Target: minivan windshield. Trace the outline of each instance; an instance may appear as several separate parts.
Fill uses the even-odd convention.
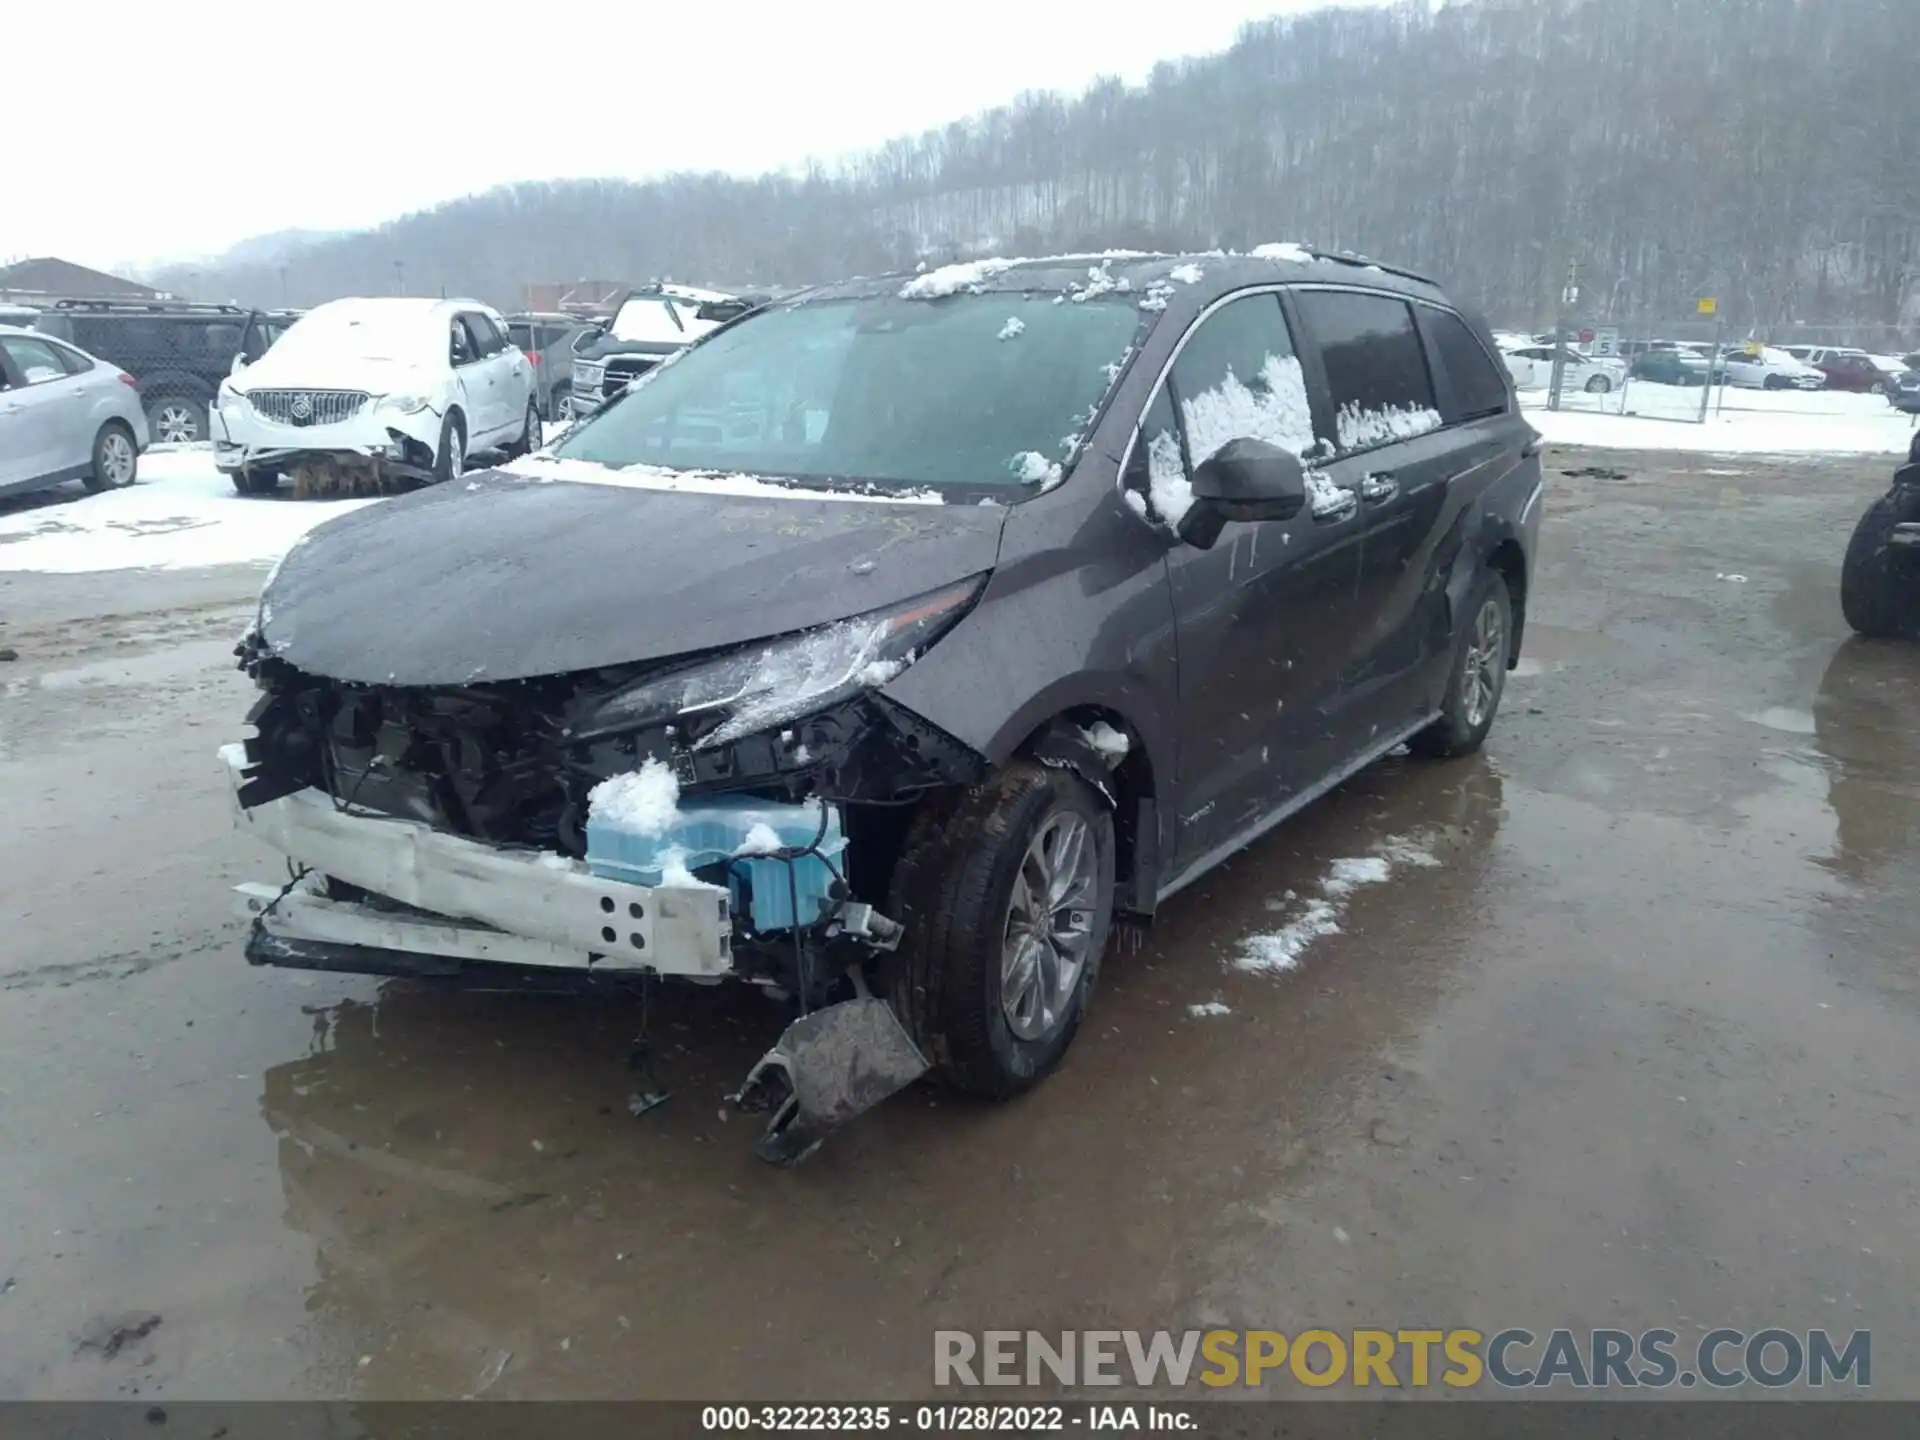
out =
[[[937,301],[886,298],[816,302],[761,312],[701,343],[653,373],[607,411],[558,443],[555,455],[619,467],[640,464],[840,484],[1009,490],[1054,479],[1114,378],[1145,318],[1126,296],[1057,304],[1050,293],[957,295]]]

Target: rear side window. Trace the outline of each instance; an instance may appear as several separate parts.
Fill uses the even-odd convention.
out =
[[[1453,313],[1429,307],[1423,313],[1440,363],[1451,380],[1453,407],[1459,412],[1445,416],[1450,423],[1504,413],[1508,405],[1508,393],[1504,378],[1465,322]]]
[[[511,343],[524,351],[538,349],[539,346],[533,326],[523,323],[510,323],[507,329]]]
[[[24,383],[29,386],[66,378],[70,372],[53,343],[35,338],[8,335],[0,338],[0,348],[4,348],[14,365],[21,373]]]
[[[1403,440],[1438,427],[1442,423],[1424,353],[1409,304],[1397,298],[1357,292],[1303,290],[1295,298],[1305,325],[1320,349],[1335,413],[1337,445],[1342,452],[1358,451]]]

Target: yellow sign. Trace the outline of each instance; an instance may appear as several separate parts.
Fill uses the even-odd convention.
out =
[[[1764,347],[1763,342],[1757,341],[1747,341],[1743,347],[1745,353],[1750,356],[1759,356],[1763,353]]]
[[[1710,316],[1717,314],[1717,298],[1711,297],[1704,297],[1697,300],[1697,314]]]

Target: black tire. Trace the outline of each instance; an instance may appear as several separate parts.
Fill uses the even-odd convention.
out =
[[[1609,377],[1602,375],[1595,375],[1588,378],[1583,387],[1587,393],[1602,394],[1609,393],[1612,387]]]
[[[1786,388],[1786,382],[1783,377],[1776,375],[1769,375],[1763,378],[1762,388],[1771,391],[1776,391]]]
[[[207,440],[209,432],[207,405],[195,396],[175,393],[148,398],[146,410],[151,442],[155,444],[190,444]]]
[[[1073,772],[1020,760],[966,793],[930,800],[916,817],[893,878],[891,909],[906,929],[901,945],[889,960],[885,983],[893,1005],[941,1082],[961,1093],[1003,1100],[1030,1089],[1057,1067],[1077,1032],[1110,934],[1114,884],[1114,838],[1111,813],[1101,797]],[[1093,853],[1083,961],[1044,1032],[1024,1038],[1016,1032],[1004,998],[1007,939],[1017,920],[1012,911],[1030,846],[1061,815],[1081,822]]]
[[[562,383],[553,387],[548,398],[548,410],[546,418],[550,423],[561,423],[564,418],[567,401],[570,397],[570,384]]]
[[[85,490],[94,493],[131,486],[137,479],[138,449],[133,430],[123,422],[116,420],[105,423],[97,433],[91,451],[91,467],[83,479]]]
[[[269,469],[249,469],[230,472],[230,479],[236,492],[244,496],[270,495],[277,492],[280,482],[279,472]]]
[[[536,402],[530,397],[524,418],[522,437],[504,447],[503,452],[507,459],[520,458],[532,452],[538,445],[541,423]]]
[[[1890,500],[1882,496],[1863,514],[1850,539],[1843,563],[1840,592],[1842,612],[1849,626],[1862,636],[1879,639],[1920,639],[1920,574],[1902,573],[1893,568],[1888,542],[1898,517]]]
[[[443,483],[465,472],[467,434],[463,417],[458,410],[449,410],[444,420],[435,456],[433,475],[434,483]],[[456,449],[459,459],[455,458]]]
[[[1449,758],[1473,753],[1481,747],[1497,714],[1511,657],[1512,599],[1506,579],[1496,571],[1485,570],[1469,593],[1450,659],[1448,681],[1440,716],[1408,741],[1411,752],[1428,758]],[[1490,609],[1497,632],[1492,639],[1497,651],[1489,663],[1482,654],[1483,623]],[[1470,677],[1476,677],[1481,689],[1476,696]]]

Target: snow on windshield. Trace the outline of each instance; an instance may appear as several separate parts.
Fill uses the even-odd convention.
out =
[[[680,354],[597,419],[557,443],[556,456],[608,466],[755,476],[832,487],[1015,489],[1063,479],[1062,466],[1047,458],[1095,417],[1144,320],[1122,294],[1055,306],[1050,295],[974,295],[962,289],[935,305],[892,297],[818,300],[760,313]]]

